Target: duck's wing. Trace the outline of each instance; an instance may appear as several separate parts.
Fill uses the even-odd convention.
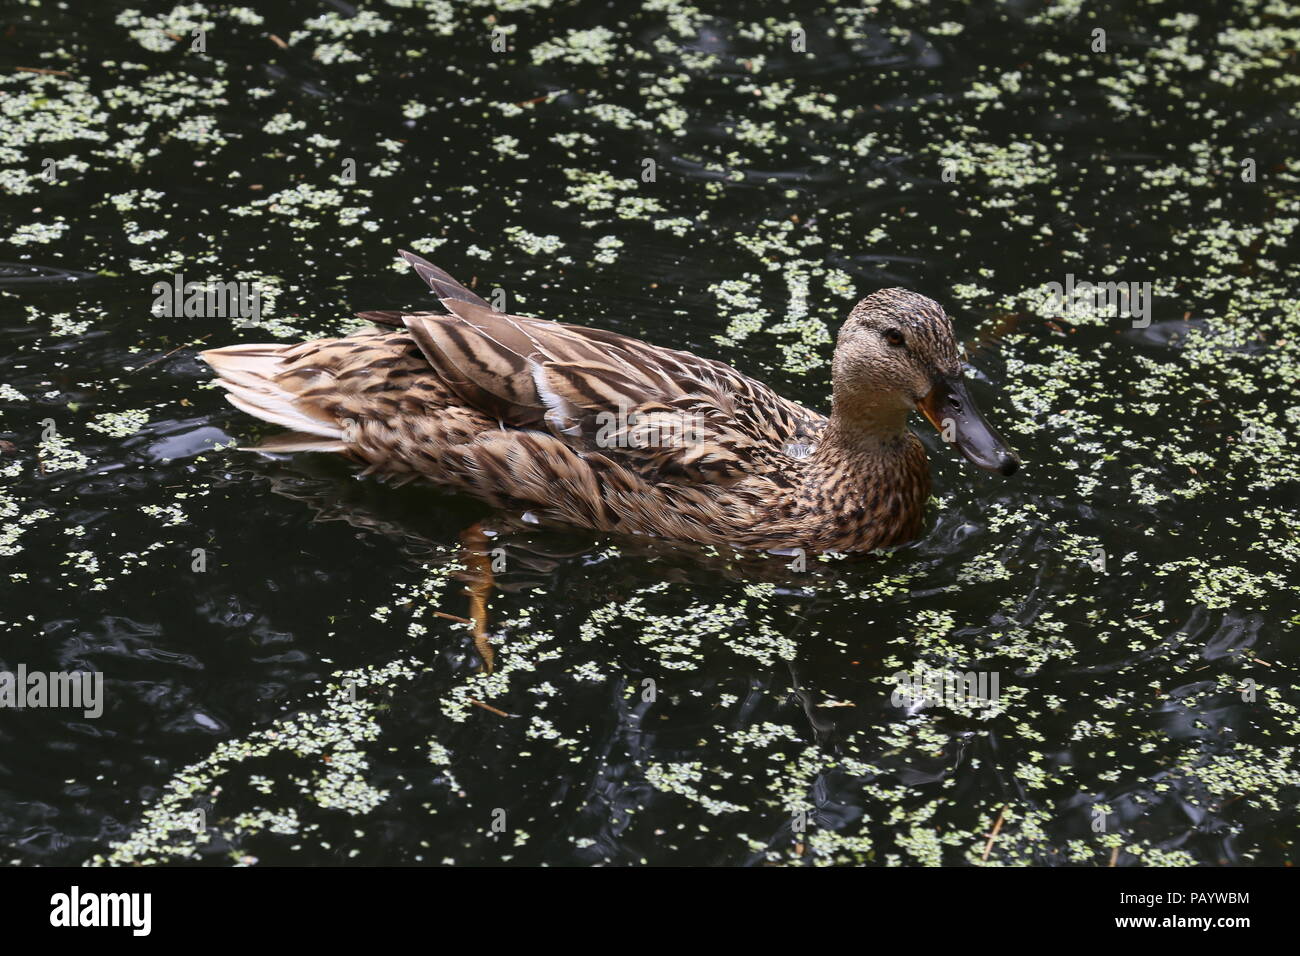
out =
[[[501,313],[436,267],[405,251],[404,255],[435,292],[448,314],[404,313],[400,318],[441,380],[467,405],[512,426],[548,430],[578,450],[602,452],[664,475],[727,483],[749,474],[786,465],[816,440],[825,418],[787,399],[725,364],[609,332]]]

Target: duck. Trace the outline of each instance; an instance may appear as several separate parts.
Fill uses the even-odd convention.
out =
[[[920,535],[932,487],[925,445],[909,427],[909,415],[918,410],[962,456],[977,467],[1009,476],[1020,468],[1020,459],[982,415],[971,396],[952,320],[935,300],[898,287],[875,291],[854,305],[839,329],[832,359],[830,414],[812,410],[723,362],[605,330],[505,313],[419,255],[398,250],[438,299],[442,311],[373,311],[356,313],[373,326],[349,335],[291,343],[229,345],[200,353],[235,408],[285,429],[251,449],[275,454],[324,453],[346,456],[372,474],[403,482],[420,479],[473,497],[529,523],[711,546],[782,553],[864,552],[905,544]]]

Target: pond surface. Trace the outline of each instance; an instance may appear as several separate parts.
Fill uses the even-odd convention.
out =
[[[94,863],[1140,865],[1290,864],[1296,838],[1300,380],[1296,60],[1300,7],[1290,3],[740,3],[391,0],[182,5],[11,3],[0,28],[0,322],[6,346],[0,359],[0,671],[102,673],[103,715],[48,708],[0,711],[0,861],[17,864]],[[478,503],[416,485],[393,489],[325,455],[271,458],[232,449],[272,430],[229,407],[196,352],[212,345],[320,337],[363,327],[356,310],[432,307],[432,297],[394,252],[413,249],[516,312],[612,329],[729,362],[798,401],[826,410],[832,336],[853,302],[879,288],[903,285],[944,303],[968,347],[981,405],[1026,462],[1011,480],[966,467],[921,420],[936,493],[921,540],[867,560],[722,555],[570,533],[511,536],[491,608],[497,668],[483,673],[467,625],[459,533],[486,513]],[[155,315],[153,286],[182,281],[253,283],[263,296],[260,321]],[[1139,315],[1053,300],[1051,282],[1152,283]],[[920,705],[899,698],[899,674],[985,673],[997,688]]]

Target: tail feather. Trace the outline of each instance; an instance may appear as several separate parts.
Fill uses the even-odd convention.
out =
[[[199,354],[218,374],[218,384],[227,389],[227,400],[240,409],[254,416],[297,432],[341,442],[343,432],[340,424],[299,401],[302,382],[301,377],[296,378],[297,389],[286,388],[277,378],[282,373],[287,350],[294,346],[266,345],[235,345],[206,351]]]
[[[419,256],[405,250],[398,250],[400,255],[413,267],[419,277],[425,281],[440,300],[452,300],[491,309],[489,303],[456,280],[448,273]]]
[[[243,446],[238,450],[279,453],[314,452],[331,452],[344,453],[348,451],[348,445],[342,441],[327,439],[320,436],[301,432],[287,432],[264,439],[255,446]]]

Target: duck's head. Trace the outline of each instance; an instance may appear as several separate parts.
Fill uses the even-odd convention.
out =
[[[948,443],[955,445],[966,459],[984,469],[1010,475],[1018,470],[1021,460],[981,414],[967,388],[961,354],[949,317],[935,301],[904,289],[885,289],[868,296],[856,305],[841,328],[833,361],[834,411],[842,432],[886,438],[904,431],[908,411],[920,410]]]

